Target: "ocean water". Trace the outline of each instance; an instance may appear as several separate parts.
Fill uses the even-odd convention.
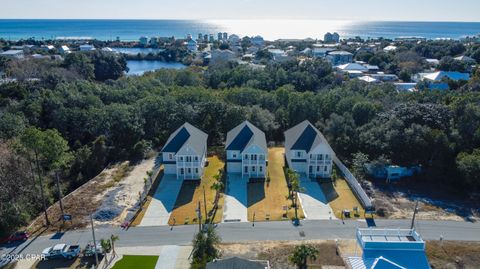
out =
[[[51,39],[59,37],[90,37],[101,40],[113,40],[119,38],[126,41],[137,40],[141,36],[173,36],[177,38],[184,38],[188,33],[197,38],[197,33],[212,34],[216,37],[216,33],[221,32],[235,33],[240,36],[249,36],[260,35],[268,40],[298,38],[307,38],[322,39],[325,33],[336,31],[344,38],[352,37],[373,38],[379,37],[392,38],[404,36],[410,36],[423,37],[431,39],[440,38],[450,38],[455,39],[480,34],[480,22],[409,22],[375,21],[366,22],[358,21],[318,20],[0,20],[0,38],[15,40],[30,38],[41,39]]]

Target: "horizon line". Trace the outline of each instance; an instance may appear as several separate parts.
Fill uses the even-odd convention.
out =
[[[331,21],[354,22],[421,22],[444,23],[480,23],[480,21],[445,20],[388,20],[382,19],[376,20],[334,19],[326,19],[304,18],[250,18],[224,19],[202,18],[191,19],[177,18],[0,18],[0,21],[15,20],[49,20],[53,21],[58,20],[80,20],[91,21],[95,20],[116,21],[183,21],[296,21]]]

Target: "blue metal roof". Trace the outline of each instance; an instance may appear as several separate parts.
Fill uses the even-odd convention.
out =
[[[228,145],[227,150],[237,150],[242,151],[246,146],[252,138],[253,134],[252,130],[247,126],[249,125],[245,125],[242,129],[230,144]]]
[[[304,150],[307,152],[309,152],[316,138],[317,134],[313,127],[309,124],[304,130],[292,147],[291,149],[294,150]]]
[[[182,146],[183,146],[190,136],[190,134],[185,127],[182,127],[182,128],[170,141],[162,150],[164,152],[178,152]]]
[[[382,257],[395,264],[408,269],[412,268],[419,269],[430,269],[429,263],[425,253],[425,251],[405,250],[364,250],[363,258],[367,265],[368,261],[372,261],[372,264],[368,268],[372,268],[373,261],[374,261]],[[380,266],[379,268],[385,268]],[[374,268],[378,267],[373,267]]]

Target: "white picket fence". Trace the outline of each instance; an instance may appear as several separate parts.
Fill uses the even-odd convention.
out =
[[[350,187],[362,205],[366,210],[369,210],[373,209],[373,205],[371,200],[363,189],[359,182],[358,181],[355,177],[342,162],[338,159],[336,155],[334,155],[333,160],[334,162],[342,173]]]

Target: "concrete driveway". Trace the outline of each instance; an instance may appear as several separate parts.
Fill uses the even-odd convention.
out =
[[[299,193],[299,198],[303,208],[305,215],[306,219],[326,220],[331,219],[336,219],[333,212],[332,208],[328,205],[328,201],[319,184],[316,180],[310,180],[306,175],[302,174],[300,176],[300,185],[303,189],[303,191]]]
[[[182,186],[183,180],[176,178],[176,175],[168,175],[164,174],[162,179],[146,212],[139,226],[155,226],[168,225],[170,215],[173,210],[176,200]]]
[[[248,178],[246,177],[242,178],[241,174],[227,174],[227,182],[225,194],[225,199],[223,213],[223,222],[248,222],[247,211],[248,204],[247,197],[247,184]]]

